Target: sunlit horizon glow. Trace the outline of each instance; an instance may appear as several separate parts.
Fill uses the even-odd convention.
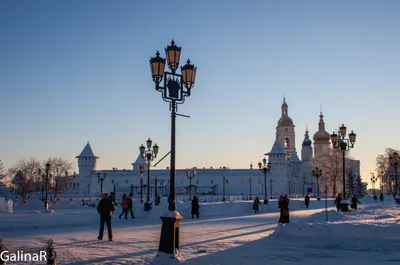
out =
[[[398,33],[400,1],[341,1],[329,2],[313,1],[288,3],[263,1],[231,1],[228,9],[223,2],[207,1],[185,3],[177,1],[175,5],[165,5],[162,1],[144,2],[121,1],[117,4],[107,1],[57,1],[4,1],[0,3],[0,113],[2,128],[0,133],[1,159],[7,169],[22,158],[35,157],[39,159],[57,156],[73,161],[77,172],[76,157],[89,140],[95,154],[100,157],[97,169],[129,169],[139,154],[139,148],[149,137],[160,146],[160,158],[170,150],[170,113],[168,103],[163,101],[151,78],[149,60],[157,50],[162,51],[173,39],[182,49],[180,61],[182,66],[189,58],[197,68],[196,83],[185,103],[178,106],[178,112],[191,118],[177,117],[177,168],[211,167],[249,168],[250,164],[256,165],[272,147],[275,139],[275,128],[280,117],[280,108],[284,95],[289,108],[288,113],[295,125],[297,151],[300,157],[302,140],[307,126],[311,138],[317,130],[321,104],[327,132],[330,133],[343,123],[357,134],[355,146],[349,155],[361,161],[361,174],[364,180],[370,183],[370,174],[375,168],[375,158],[389,148],[400,149],[395,140],[400,127],[395,118],[399,96],[400,38]],[[169,157],[157,166],[164,169],[169,166]]]

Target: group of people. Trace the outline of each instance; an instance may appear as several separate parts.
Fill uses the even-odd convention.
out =
[[[278,207],[280,210],[280,217],[278,223],[290,223],[289,212],[289,199],[287,195],[281,195],[278,201]],[[259,213],[259,208],[261,204],[259,197],[256,197],[253,203],[253,207],[254,213]],[[308,209],[308,204],[307,207]]]
[[[361,203],[354,194],[351,199],[351,202],[350,207],[355,210],[358,208],[358,204],[362,204]],[[338,212],[341,208],[340,206],[341,202],[343,199],[342,195],[339,193],[335,199],[334,203],[334,207],[335,205]]]

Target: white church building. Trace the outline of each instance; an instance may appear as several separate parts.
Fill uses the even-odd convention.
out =
[[[266,153],[271,164],[271,168],[267,175],[267,196],[275,198],[282,194],[299,195],[309,192],[316,194],[316,180],[311,174],[313,168],[312,163],[313,156],[317,156],[326,149],[330,147],[330,134],[325,131],[325,124],[322,113],[319,117],[318,130],[314,135],[312,143],[309,137],[309,133],[306,129],[301,150],[301,161],[295,147],[295,126],[288,114],[288,106],[284,98],[281,108],[281,115],[276,128],[276,139],[270,151]],[[188,171],[196,171],[196,176],[192,180],[192,194],[209,194],[222,195],[224,189],[226,195],[232,195],[257,196],[264,197],[264,172],[259,170],[258,165],[251,165],[246,169],[232,169],[227,167],[213,168],[176,169],[176,194],[188,194],[190,182],[186,175]],[[132,169],[128,170],[111,169],[107,170],[97,170],[97,163],[99,157],[95,155],[89,141],[77,157],[79,173],[68,177],[70,193],[91,194],[100,194],[100,181],[97,176],[104,177],[103,186],[103,192],[117,191],[117,197],[124,193],[128,193],[132,190],[136,197],[140,196],[141,186],[141,174],[139,169],[141,166],[146,167],[144,160],[139,153],[136,161],[132,163]],[[146,198],[147,185],[150,185],[150,193],[153,198],[155,191],[155,183],[157,183],[157,192],[162,196],[168,196],[169,190],[169,180],[170,172],[169,168],[163,169],[152,169],[150,171],[150,183],[147,183],[147,169],[143,177],[144,193],[143,197]]]

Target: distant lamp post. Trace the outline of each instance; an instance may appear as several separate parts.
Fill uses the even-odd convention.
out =
[[[322,170],[317,167],[316,168],[312,170],[312,176],[316,178],[317,182],[317,199],[319,202],[320,198],[320,192],[319,179],[322,175]]]
[[[100,180],[100,196],[102,196],[103,192],[103,182],[106,178],[106,172],[105,174],[104,172],[102,177],[100,172],[99,171],[97,175],[99,182]]]
[[[45,189],[46,187],[45,199],[44,206],[46,211],[48,211],[48,184],[49,178],[50,164],[51,163],[47,162],[45,168],[46,179],[45,186],[46,184]]]
[[[140,165],[139,169],[141,174],[140,185],[140,202],[143,203],[143,179],[144,171],[144,167]]]
[[[333,148],[342,151],[343,159],[343,194],[343,198],[341,202],[340,203],[340,207],[342,211],[349,211],[349,202],[346,198],[346,167],[345,169],[346,163],[345,159],[346,155],[346,151],[348,151],[352,148],[354,148],[354,144],[356,140],[356,134],[352,131],[348,135],[348,140],[346,137],[346,132],[347,128],[346,128],[343,123],[342,125],[339,129],[337,135],[334,131],[331,135],[331,141]]]
[[[375,186],[376,181],[377,183],[377,177],[373,174],[375,173],[371,173],[371,180],[370,178],[372,185],[373,194],[376,195]]]
[[[267,186],[267,177],[266,177],[268,172],[269,172],[271,168],[271,164],[269,161],[268,164],[266,158],[264,158],[263,161],[263,163],[259,162],[258,164],[260,171],[262,171],[264,174],[264,204],[268,204]]]
[[[192,198],[192,179],[195,178],[196,174],[196,171],[192,170],[194,171],[188,171],[186,172],[186,176],[189,180],[190,181],[189,190],[189,199],[191,202]]]
[[[226,201],[225,194],[225,185],[227,180],[226,176],[224,176],[222,177],[223,183],[223,201]]]
[[[249,199],[252,200],[252,177],[249,177]]]
[[[394,184],[393,195],[396,201],[396,202],[400,204],[400,192],[398,184],[398,167],[400,163],[398,153],[395,151],[389,158],[389,162],[392,167],[394,167],[395,171],[395,177]]]
[[[152,78],[155,83],[155,89],[162,93],[163,100],[170,103],[171,117],[171,146],[170,153],[171,157],[170,164],[170,185],[168,201],[169,214],[163,214],[161,217],[163,223],[160,238],[159,251],[171,255],[175,253],[179,253],[180,248],[179,231],[179,226],[180,222],[183,218],[177,211],[176,203],[175,166],[175,157],[176,153],[175,146],[175,139],[176,115],[186,116],[180,114],[176,114],[177,104],[183,104],[186,97],[190,96],[195,82],[197,68],[187,60],[187,63],[181,67],[181,74],[175,73],[179,66],[181,51],[181,47],[176,46],[174,40],[165,50],[168,66],[171,72],[164,72],[166,60],[159,55],[161,54],[157,51],[156,56],[150,59]],[[159,85],[164,78],[164,86]]]
[[[304,197],[305,193],[304,190],[304,186],[306,183],[307,179],[305,175],[303,175],[302,180],[302,193]]]
[[[156,143],[153,147],[152,142],[152,140],[149,138],[146,142],[146,147],[142,144],[139,148],[140,153],[142,157],[147,163],[147,170],[148,174],[147,179],[147,200],[145,203],[145,211],[149,211],[151,209],[150,194],[150,169],[151,163],[156,156],[157,156],[159,148],[159,147]]]

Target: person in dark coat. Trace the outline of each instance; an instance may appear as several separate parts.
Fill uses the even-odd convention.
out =
[[[309,194],[306,194],[304,202],[307,209],[308,208],[309,208],[310,199]]]
[[[100,199],[99,203],[97,207],[97,210],[100,215],[100,224],[98,240],[102,240],[103,236],[104,228],[104,224],[106,223],[108,231],[109,242],[110,240],[111,242],[113,237],[112,233],[111,222],[112,215],[116,208],[114,202],[109,198],[107,193],[104,193],[101,200]]]
[[[342,200],[341,194],[337,194],[339,195],[335,198],[334,204],[336,207],[338,212],[340,209],[340,203]]]
[[[193,196],[193,198],[191,202],[191,210],[192,220],[196,214],[197,219],[198,217],[199,219],[199,210],[200,206],[199,205],[198,198],[197,196]]]
[[[357,207],[357,203],[360,204],[362,203],[357,199],[358,198],[354,195],[353,194],[351,201],[351,208],[355,209],[356,211]]]
[[[380,193],[380,201],[383,202],[384,198],[383,193]]]
[[[132,219],[136,219],[135,218],[133,211],[133,206],[134,200],[133,195],[134,194],[130,193],[128,198],[127,199],[127,211],[125,213],[125,219],[128,219],[127,215],[128,215],[129,212],[130,214],[132,218]]]
[[[373,197],[373,198],[376,204],[377,200],[377,197],[375,193]]]
[[[127,218],[128,220],[127,215],[127,209],[128,205],[127,198],[126,194],[124,192],[121,203],[122,209],[122,211],[120,215],[119,214],[119,218],[120,220],[123,215],[124,215],[126,220]]]
[[[261,205],[261,201],[260,203],[259,197],[256,197],[253,203],[253,207],[254,213],[259,213],[259,206]]]
[[[280,199],[279,199],[280,217],[278,223],[282,223],[282,224],[286,223],[290,223],[289,212],[289,199],[287,195],[283,196],[282,195]]]

